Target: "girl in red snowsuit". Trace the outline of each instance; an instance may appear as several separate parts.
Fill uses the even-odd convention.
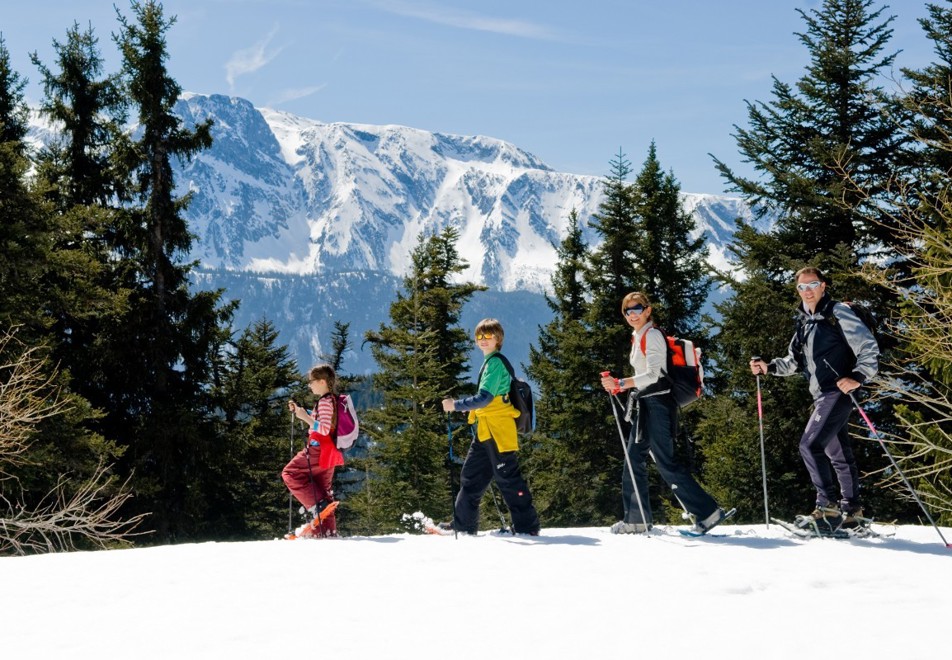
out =
[[[319,398],[312,413],[293,401],[289,401],[289,409],[296,417],[311,426],[305,448],[292,458],[282,471],[282,478],[292,494],[312,516],[333,500],[332,484],[335,466],[344,464],[343,454],[337,448],[332,434],[336,424],[336,375],[331,365],[318,365],[309,371],[309,385],[311,392]],[[332,513],[320,523],[325,536],[336,536],[336,516]]]

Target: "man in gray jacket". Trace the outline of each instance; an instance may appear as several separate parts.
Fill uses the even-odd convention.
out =
[[[782,377],[801,372],[808,377],[810,391],[814,398],[814,407],[799,444],[800,453],[817,492],[816,508],[809,518],[825,522],[835,528],[856,526],[856,517],[862,515],[859,493],[859,474],[847,428],[852,408],[851,393],[877,374],[879,349],[874,335],[847,304],[833,301],[827,292],[827,280],[818,268],[806,267],[796,273],[795,280],[801,300],[797,329],[786,356],[767,361],[752,358],[750,365],[753,374],[771,373]]]

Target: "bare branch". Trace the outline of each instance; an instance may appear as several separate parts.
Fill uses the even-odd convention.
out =
[[[129,546],[131,537],[149,533],[136,530],[146,515],[138,515],[124,520],[117,518],[120,509],[131,496],[124,482],[117,495],[107,494],[113,484],[104,465],[100,464],[92,476],[73,495],[67,495],[66,480],[63,476],[40,505],[28,511],[20,507],[8,506],[8,517],[0,518],[0,554],[14,554],[21,555],[37,553],[75,550],[91,546],[102,548]]]
[[[0,498],[0,554],[22,554],[71,550],[89,547],[105,548],[128,545],[133,537],[147,532],[137,531],[145,515],[122,519],[119,512],[131,496],[127,481],[117,488],[107,466],[101,460],[93,474],[76,488],[66,476],[60,476],[51,491],[36,506],[27,505],[21,491],[20,502],[11,502],[9,496]],[[15,328],[0,335],[0,466],[0,479],[17,480],[17,470],[27,463],[25,456],[31,445],[38,424],[73,409],[56,384],[56,374],[50,372],[41,347],[27,346],[18,340]]]
[[[46,365],[40,347],[26,347],[17,340],[14,329],[0,336],[0,390],[0,477],[10,476],[7,471],[20,464],[36,426],[43,420],[65,413],[71,409],[71,405],[61,397],[59,389],[53,384],[54,376],[45,374]]]

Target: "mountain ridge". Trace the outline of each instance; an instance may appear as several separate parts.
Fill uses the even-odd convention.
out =
[[[402,126],[319,121],[268,108],[257,108],[244,98],[185,93],[174,108],[187,127],[212,118],[213,146],[175,164],[177,193],[192,195],[184,216],[195,239],[186,260],[199,263],[191,278],[198,289],[222,290],[225,299],[241,301],[233,323],[239,329],[269,318],[302,369],[329,353],[334,320],[349,323],[353,348],[344,361],[350,373],[373,373],[375,361],[362,344],[363,335],[387,319],[389,307],[410,268],[410,256],[420,237],[454,225],[459,231],[458,252],[468,266],[458,279],[486,285],[490,291],[475,294],[464,310],[462,324],[469,328],[486,315],[500,319],[507,328],[507,352],[515,365],[528,361],[529,345],[552,316],[545,300],[558,259],[556,248],[566,233],[570,211],[577,211],[584,239],[593,248],[601,241],[588,222],[602,201],[604,177],[557,172],[531,153],[492,137],[443,134]],[[682,205],[698,222],[694,237],[704,234],[712,267],[727,269],[726,249],[732,238],[736,218],[753,221],[752,213],[738,197],[682,192]],[[56,131],[34,113],[30,138],[37,146],[54,138]],[[481,360],[476,350],[471,358],[474,373]]]
[[[548,291],[556,257],[556,246],[565,234],[569,212],[575,208],[583,222],[583,235],[592,246],[599,240],[587,223],[601,202],[603,177],[556,172],[537,157],[505,141],[483,136],[458,136],[395,125],[380,126],[342,122],[324,123],[276,110],[256,108],[242,98],[191,94],[182,97],[175,109],[189,125],[212,117],[214,145],[179,168],[178,185],[194,195],[186,215],[197,238],[192,256],[208,268],[305,274],[326,270],[371,270],[406,275],[410,254],[421,232],[437,232],[449,225],[460,230],[459,252],[470,265],[461,277],[503,291]],[[705,233],[713,266],[725,266],[724,247],[732,232],[734,219],[753,217],[740,199],[722,195],[682,193],[683,205],[698,221],[697,234]]]

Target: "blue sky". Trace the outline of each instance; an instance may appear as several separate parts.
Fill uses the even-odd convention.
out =
[[[320,121],[405,125],[430,131],[501,138],[527,150],[558,171],[604,176],[620,148],[638,171],[654,139],[663,168],[673,171],[685,192],[723,193],[723,183],[714,170],[709,152],[744,172],[731,133],[735,124],[746,126],[745,100],[770,101],[772,75],[792,84],[803,74],[808,55],[795,33],[806,27],[796,10],[820,7],[818,0],[480,0],[166,0],[165,11],[178,19],[168,35],[170,72],[187,92],[228,94]],[[132,14],[127,0],[38,0],[5,4],[0,27],[16,71],[30,80],[28,98],[39,99],[38,74],[27,55],[35,50],[46,65],[53,66],[52,39],[62,41],[73,22],[94,27],[110,72],[119,66],[111,34],[118,30],[114,3],[126,17]],[[932,51],[915,19],[925,16],[924,1],[892,0],[886,14],[897,14],[891,48],[900,52],[896,65],[919,68],[930,62]]]

